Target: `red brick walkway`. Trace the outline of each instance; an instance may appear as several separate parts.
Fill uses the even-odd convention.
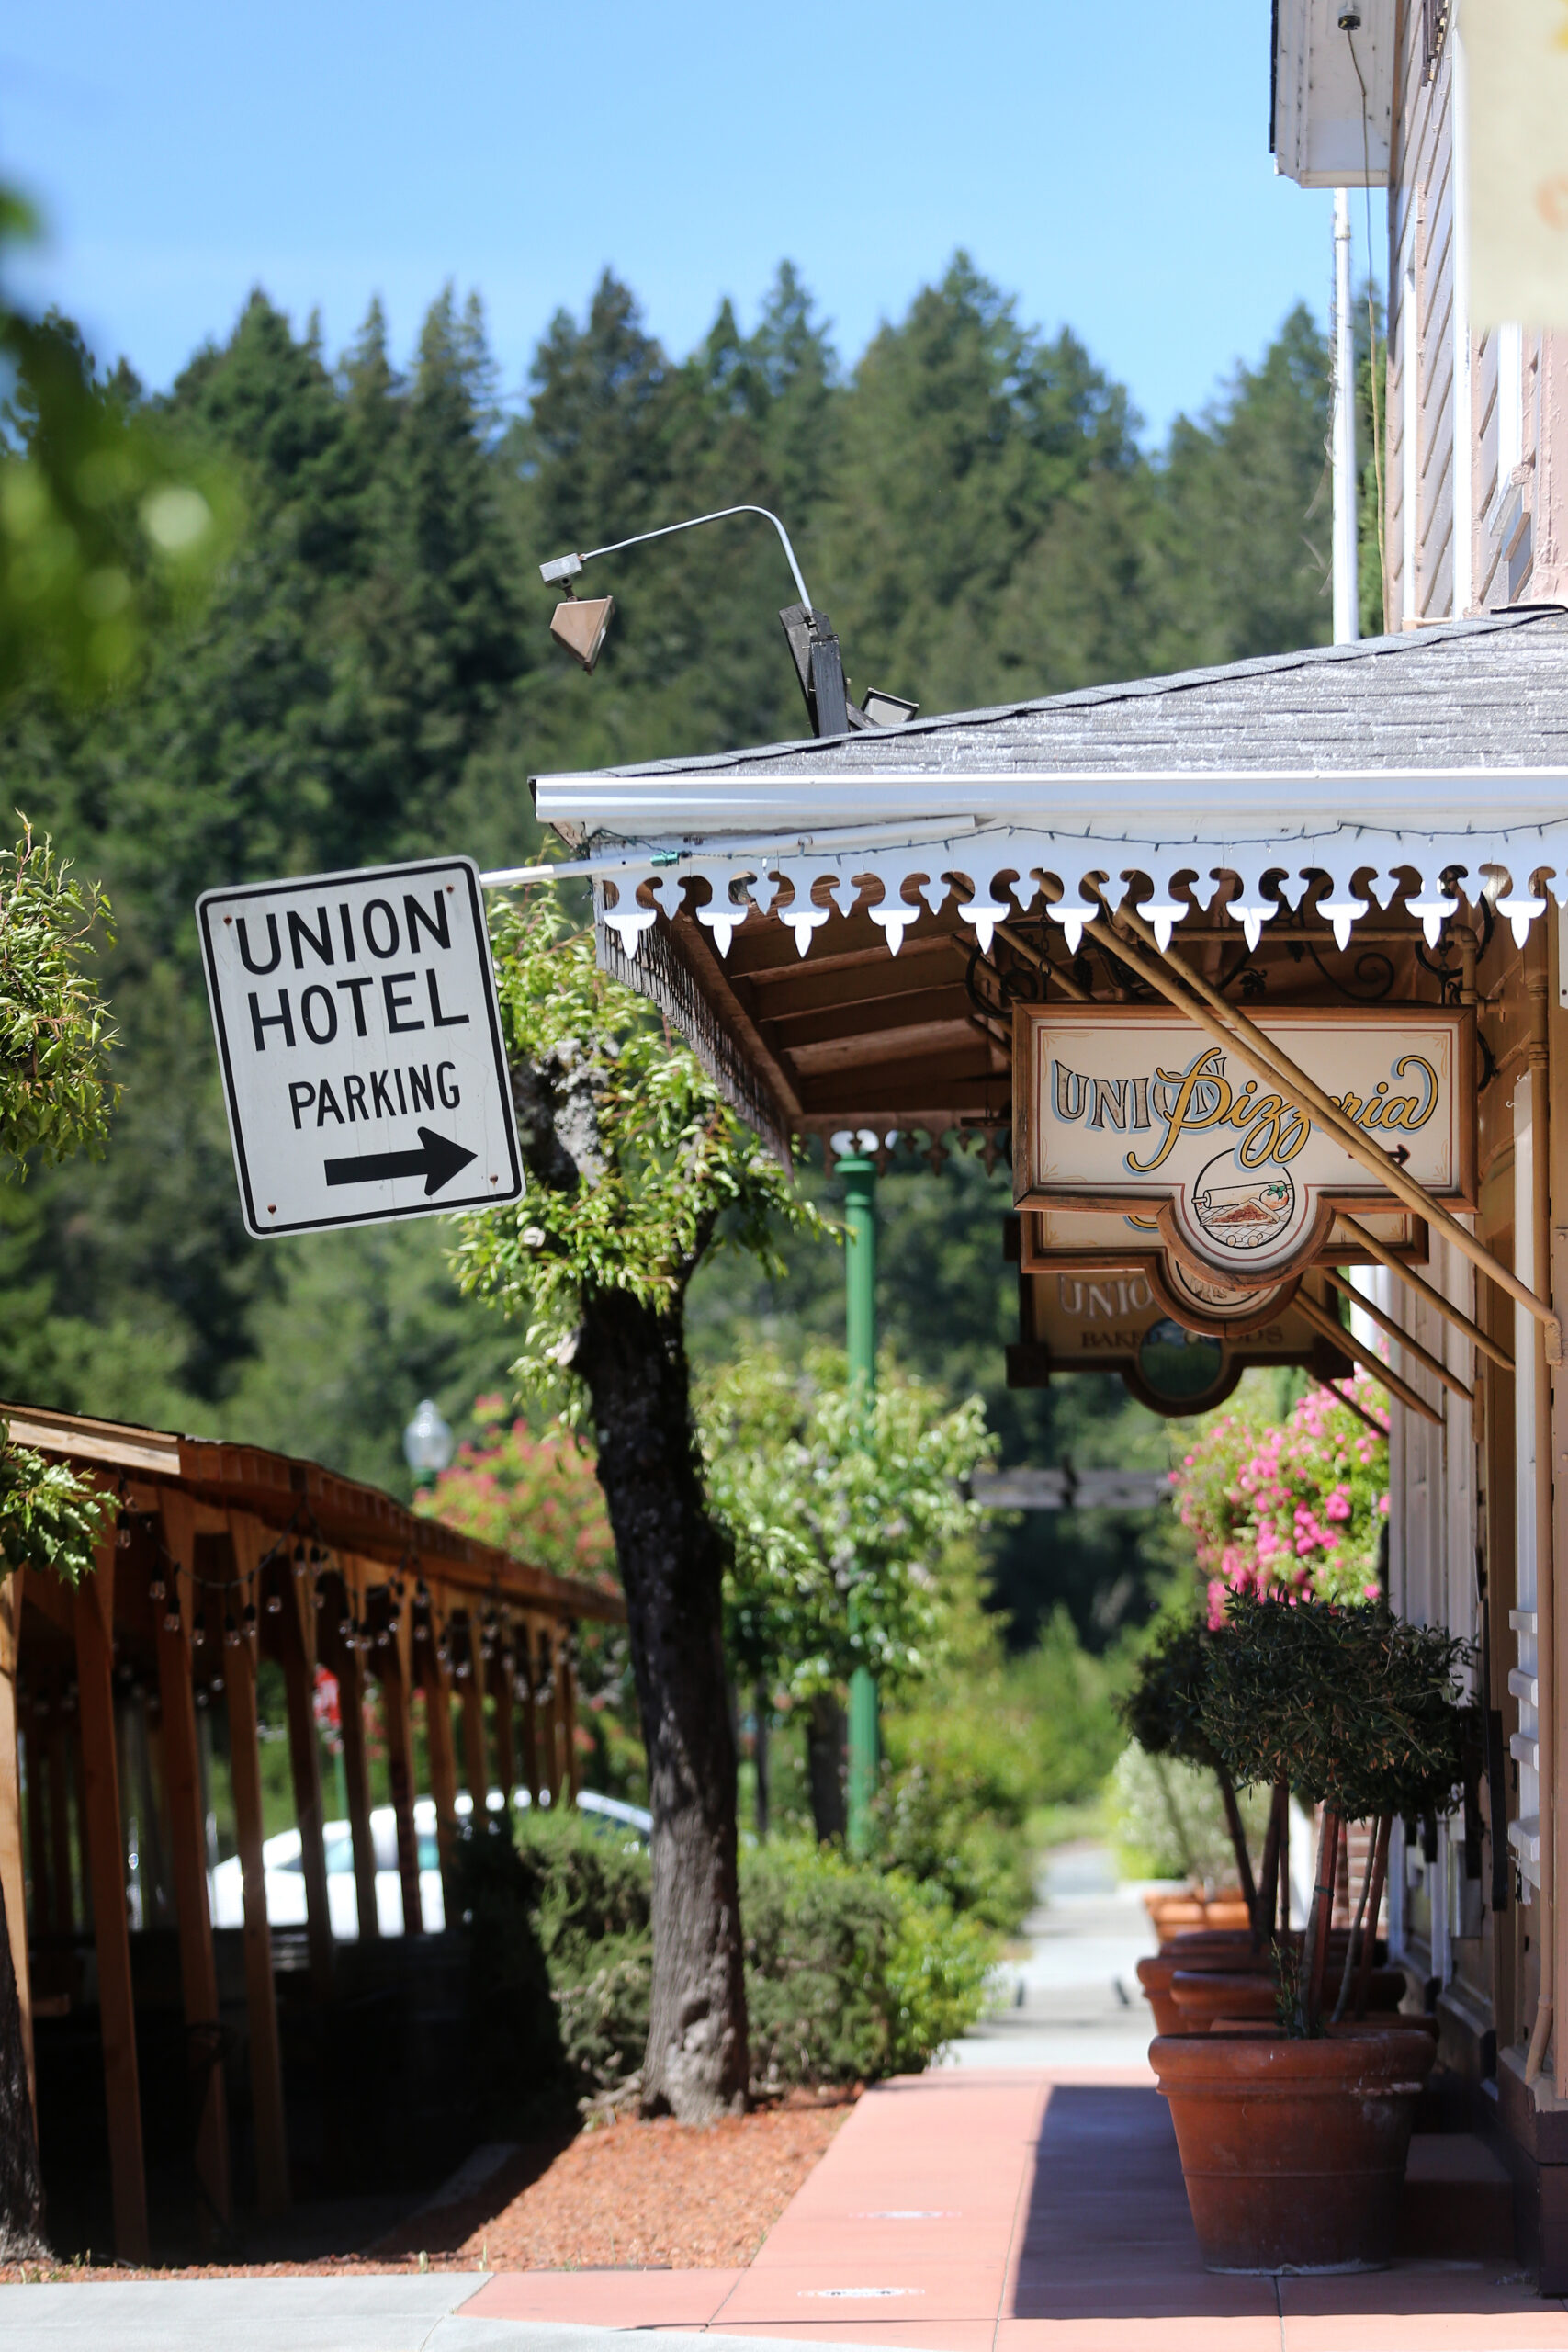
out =
[[[1211,2278],[1199,2264],[1168,2113],[1146,2072],[944,2071],[886,2084],[867,2094],[744,2271],[501,2273],[464,2306],[464,2317],[687,2329],[927,2352],[1568,2352],[1568,2306],[1539,2300],[1510,2267],[1498,2263],[1404,2263],[1373,2277],[1313,2281]]]

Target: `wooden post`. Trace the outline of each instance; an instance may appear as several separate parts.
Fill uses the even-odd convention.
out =
[[[531,1807],[537,1810],[541,1789],[536,1680],[537,1671],[535,1631],[531,1622],[525,1620],[520,1631],[520,1659],[524,1692],[522,1705],[524,1782],[529,1792]]]
[[[490,1778],[484,1705],[485,1697],[478,1642],[470,1621],[469,1634],[469,1672],[461,1683],[461,1705],[465,1773],[471,1800],[470,1824],[475,1832],[483,1826],[487,1815]]]
[[[256,1652],[253,1638],[245,1637],[223,1654],[229,1720],[231,1771],[243,1886],[244,1956],[258,2203],[264,2215],[276,2215],[290,2204],[286,2126],[277,2010],[265,1882],[264,1824],[257,1722]],[[237,1566],[243,1575],[254,1570],[265,1548],[265,1529],[243,1514],[230,1515]]]
[[[57,1925],[53,1868],[46,1822],[43,1742],[35,1703],[32,1718],[18,1742],[18,1771],[25,1762],[28,1830],[28,1852],[32,1885],[32,1931],[39,1936],[53,1932]]]
[[[314,1713],[315,1615],[309,1578],[293,1574],[291,1566],[284,1593],[282,1652],[292,1781],[297,1821],[300,1834],[310,1973],[317,1998],[323,2000],[330,1996],[333,1969],[333,1941],[326,1875],[320,1756]]]
[[[376,1868],[364,1718],[366,1679],[360,1652],[341,1642],[338,1646],[339,1701],[359,1935],[361,1941],[379,1936],[376,1885]]]
[[[159,1498],[165,1546],[180,1568],[181,1609],[178,1625],[171,1629],[161,1612],[155,1619],[160,1691],[188,2068],[197,2119],[196,2167],[198,2192],[197,2226],[204,2239],[231,2220],[229,2141],[216,1969],[208,1899],[205,1819],[191,1666],[190,1630],[195,1613],[195,1505],[183,1491],[169,1487]]]
[[[388,1745],[389,1781],[396,1826],[398,1859],[405,1936],[422,1934],[424,1928],[419,1871],[417,1831],[413,1810],[416,1792],[413,1744],[411,1723],[407,1618],[406,1613],[393,1642],[380,1653],[380,1681]]]
[[[75,1921],[74,1880],[71,1842],[71,1782],[70,1752],[57,1702],[52,1704],[45,1754],[48,1770],[48,1804],[51,1854],[51,1875],[54,1897],[54,1924],[59,1930],[68,1935],[73,1932]]]
[[[514,1703],[512,1662],[504,1648],[492,1662],[489,1683],[495,1708],[495,1741],[498,1780],[503,1795],[503,1820],[511,1836],[516,1776],[513,1714]]]
[[[558,1677],[559,1696],[558,1706],[561,1732],[563,1781],[568,1800],[575,1807],[581,1788],[581,1769],[576,1742],[576,1691],[573,1641],[570,1628],[564,1631],[558,1645]]]
[[[431,1636],[422,1646],[421,1677],[426,1698],[427,1740],[433,1798],[434,1802],[446,1922],[450,1927],[457,1919],[456,1857],[457,1838],[457,1777],[448,1679],[436,1656],[435,1628],[433,1622]]]
[[[553,1810],[558,1800],[560,1780],[558,1734],[559,1704],[559,1645],[552,1627],[549,1634],[540,1635],[537,1657],[545,1686],[536,1705],[536,1734],[541,1793]]]
[[[17,1995],[29,2093],[36,2123],[37,2103],[21,1816],[20,1763],[17,1699],[17,1674],[25,1571],[16,1568],[0,1582],[0,1883]],[[35,1899],[41,1887],[40,1855],[34,1848]],[[32,1750],[37,1742],[29,1739],[29,1788],[35,1777]]]
[[[96,1575],[83,1580],[73,1595],[82,1760],[82,1797],[97,1967],[116,2251],[122,2261],[145,2265],[149,2252],[144,2167],[112,1689],[112,1603],[116,1553],[112,1543],[96,1547]]]

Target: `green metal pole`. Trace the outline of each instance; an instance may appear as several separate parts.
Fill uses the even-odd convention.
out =
[[[849,1381],[869,1408],[874,1389],[876,1364],[875,1289],[875,1163],[858,1155],[837,1163],[845,1184],[847,1347]],[[879,1739],[876,1682],[869,1667],[859,1666],[850,1677],[846,1809],[849,1850],[862,1856],[869,1848],[872,1807],[878,1778]],[[856,1627],[856,1600],[852,1589],[850,1606],[852,1633]]]

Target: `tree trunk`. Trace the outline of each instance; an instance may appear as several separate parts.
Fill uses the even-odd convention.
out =
[[[44,2204],[17,1982],[13,1963],[3,1892],[0,1888],[0,2261],[11,2262],[45,2257],[49,2252],[42,2236]]]
[[[847,1833],[846,1793],[846,1726],[844,1710],[832,1692],[818,1692],[809,1702],[807,1723],[807,1772],[815,1830],[818,1842],[842,1842]]]
[[[585,1292],[575,1369],[590,1386],[598,1449],[597,1473],[604,1492],[627,1606],[630,1646],[648,1762],[651,1833],[653,1966],[652,2013],[643,2075],[643,2111],[696,2123],[743,2108],[750,2075],[738,1888],[735,1747],[729,1714],[722,1639],[723,1542],[707,1511],[690,1399],[681,1306],[660,1315],[623,1291]]]

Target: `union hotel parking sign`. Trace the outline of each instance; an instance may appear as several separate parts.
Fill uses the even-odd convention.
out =
[[[258,1238],[497,1204],[520,1198],[524,1184],[478,867],[460,857],[207,892],[197,906],[244,1222]]]

